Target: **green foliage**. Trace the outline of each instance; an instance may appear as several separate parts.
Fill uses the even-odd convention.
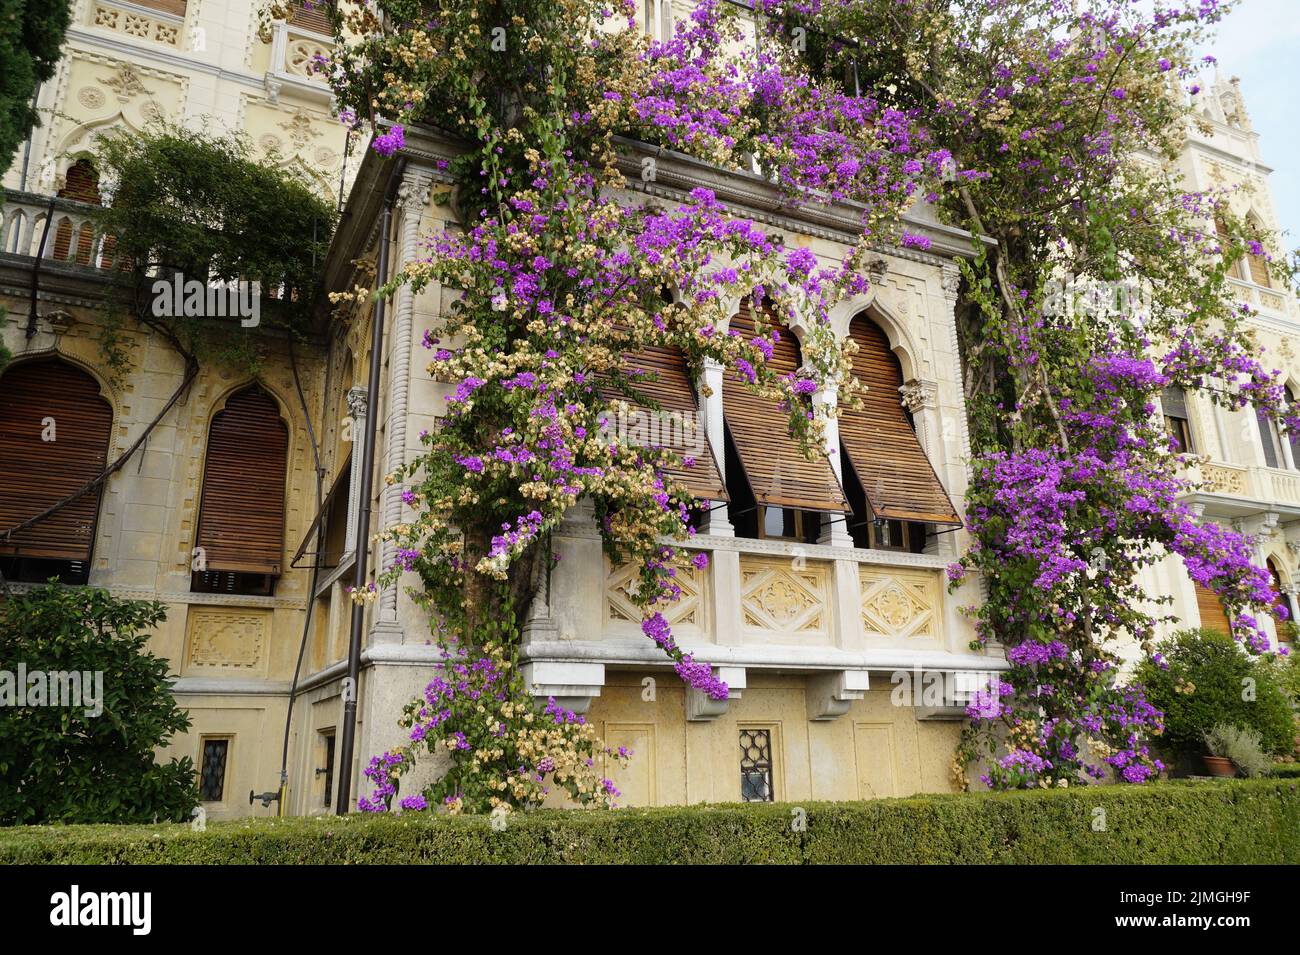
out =
[[[1156,650],[1169,666],[1163,670],[1151,656],[1138,665],[1134,679],[1146,687],[1148,701],[1166,715],[1162,746],[1182,756],[1194,756],[1204,751],[1204,735],[1220,723],[1257,731],[1265,752],[1276,755],[1288,753],[1293,749],[1295,733],[1290,704],[1269,663],[1251,658],[1229,637],[1215,630],[1186,630],[1159,644]]]
[[[1217,724],[1203,736],[1210,755],[1228,758],[1240,772],[1249,777],[1266,775],[1271,767],[1271,760],[1263,751],[1259,734],[1253,729],[1239,727],[1228,724]]]
[[[259,820],[210,824],[203,833],[186,826],[110,827],[47,827],[0,832],[0,864],[68,863],[89,864],[307,864],[550,863],[811,864],[1300,863],[1300,782],[1246,780],[935,796],[840,803],[700,806],[591,812],[546,810],[512,816],[504,829],[481,816],[390,815]]]
[[[111,202],[96,213],[97,230],[116,239],[116,252],[131,268],[140,316],[166,328],[188,352],[240,367],[257,367],[262,331],[298,330],[310,315],[318,293],[318,267],[323,261],[338,216],[333,205],[319,196],[302,176],[271,161],[257,161],[246,138],[191,131],[159,123],[142,134],[124,133],[97,141],[95,164],[111,193]],[[181,316],[159,319],[152,315],[154,277],[146,273],[155,268],[167,273],[176,269],[188,280],[261,282],[262,322],[255,328],[243,329],[237,320]]]
[[[0,0],[0,135],[0,174],[6,171],[16,150],[39,120],[32,103],[36,85],[53,77],[70,19],[70,0]]]
[[[145,650],[149,632],[166,617],[162,603],[118,599],[100,589],[63,587],[54,583],[30,592],[10,595],[0,605],[0,660],[13,681],[21,663],[27,674],[65,672],[99,674],[97,707],[84,697],[77,706],[0,704],[0,825],[99,822],[145,823],[157,820],[184,820],[197,803],[193,764],[188,757],[162,764],[155,763],[155,750],[166,745],[175,733],[189,729],[190,719],[176,704],[169,687],[168,661]]]
[[[1271,770],[1271,776],[1278,779],[1300,779],[1300,762],[1295,763],[1280,763],[1274,764]]]

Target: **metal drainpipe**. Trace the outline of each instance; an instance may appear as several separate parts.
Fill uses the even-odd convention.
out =
[[[383,362],[382,347],[386,300],[380,296],[376,301],[373,320],[369,378],[367,392],[367,413],[358,494],[358,516],[354,573],[354,592],[361,592],[367,586],[371,505],[375,452],[379,385]],[[354,602],[351,617],[347,676],[344,687],[343,729],[339,757],[339,782],[335,814],[345,815],[350,808],[352,771],[362,635],[364,630],[365,603]],[[405,163],[404,158],[393,171],[387,188],[381,219],[376,282],[381,286],[388,276],[388,256],[393,202]]]
[[[29,341],[37,334],[38,326],[38,306],[40,273],[44,258],[48,238],[56,203],[56,197],[51,195],[49,202],[45,221],[33,268],[30,298],[29,313],[25,330],[25,338]],[[74,234],[73,240],[77,239]]]
[[[32,145],[35,132],[34,127],[29,133],[24,145],[24,149],[19,190],[25,192],[27,188],[27,183]],[[38,82],[33,93],[32,108],[36,110],[42,86],[42,83]]]

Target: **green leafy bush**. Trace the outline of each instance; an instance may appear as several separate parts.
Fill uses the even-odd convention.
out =
[[[1165,714],[1165,730],[1159,742],[1162,749],[1183,759],[1199,756],[1204,750],[1204,734],[1220,723],[1257,731],[1265,752],[1274,755],[1288,754],[1293,749],[1295,733],[1290,701],[1280,686],[1272,664],[1249,656],[1229,637],[1215,630],[1186,630],[1157,645],[1156,653],[1139,664],[1134,679],[1146,687],[1148,701]]]
[[[1300,781],[1239,780],[945,795],[839,803],[720,805],[606,811],[546,810],[513,815],[505,828],[494,828],[490,817],[432,815],[428,812],[210,823],[202,833],[185,826],[103,826],[33,827],[0,831],[0,863],[181,864],[675,863],[679,864],[828,863],[907,864],[997,864],[1300,863]]]
[[[189,717],[177,707],[168,682],[168,661],[145,650],[149,631],[166,617],[162,603],[118,599],[101,589],[64,587],[53,583],[29,592],[13,594],[0,601],[0,825],[32,823],[145,822],[186,819],[197,802],[194,768],[188,757],[162,764],[155,762],[155,751],[189,726]],[[85,680],[50,680],[56,674],[88,675]],[[57,684],[62,705],[53,705]]]
[[[1211,755],[1229,759],[1241,773],[1249,777],[1266,775],[1271,767],[1271,760],[1263,751],[1258,733],[1251,729],[1238,727],[1228,724],[1216,724],[1204,737],[1207,750]]]

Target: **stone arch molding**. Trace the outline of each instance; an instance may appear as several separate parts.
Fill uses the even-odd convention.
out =
[[[119,415],[120,405],[125,396],[122,387],[100,369],[98,362],[99,352],[97,344],[90,339],[70,339],[66,336],[61,336],[51,345],[17,353],[6,369],[27,361],[53,357],[66,361],[87,374],[98,384],[100,394],[112,407],[115,430]]]
[[[884,332],[893,353],[899,360],[904,380],[908,381],[920,378],[921,354],[913,336],[908,330],[906,324],[873,288],[872,292],[853,296],[837,304],[831,311],[830,321],[838,339],[842,341],[847,337],[852,320],[863,313]]]
[[[92,155],[95,142],[101,137],[124,128],[134,133],[142,133],[142,128],[128,117],[122,109],[109,116],[84,123],[69,131],[59,143],[56,152],[50,157],[57,168],[56,182],[64,177],[71,166],[80,158]]]

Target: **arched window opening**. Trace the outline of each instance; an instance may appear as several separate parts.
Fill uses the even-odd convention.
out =
[[[260,387],[254,385],[231,396],[213,419],[209,431],[191,587],[195,591],[260,595],[271,595],[282,567],[286,473],[289,435],[274,398]]]
[[[774,401],[754,394],[734,371],[724,379],[723,398],[726,440],[726,484],[731,503],[728,513],[737,536],[814,543],[821,537],[822,514],[846,515],[851,508],[826,454],[815,454],[811,461],[806,458],[797,440],[790,435],[787,412]],[[797,372],[803,364],[798,342],[792,330],[778,326],[778,338],[766,366],[781,376]],[[749,339],[760,333],[748,302],[731,320],[730,327]]]
[[[95,479],[106,466],[112,427],[112,409],[92,376],[60,358],[47,358],[14,364],[0,376],[0,534],[44,512]],[[102,486],[97,486],[25,529],[0,542],[0,572],[8,580],[42,582],[55,576],[65,583],[85,583],[88,579],[96,532]]]
[[[851,473],[858,492],[849,494],[856,507],[850,528],[858,546],[919,552],[924,549],[929,530],[926,525],[960,525],[961,521],[916,434],[914,423],[899,394],[904,384],[902,368],[883,330],[863,313],[850,322],[849,335],[859,347],[853,358],[853,373],[862,385],[862,409],[842,408],[839,419],[840,444],[846,484]]]

